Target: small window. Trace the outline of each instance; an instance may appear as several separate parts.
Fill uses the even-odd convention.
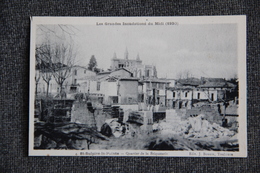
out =
[[[97,82],[97,91],[100,91],[100,87],[101,83],[99,82]]]
[[[159,83],[159,89],[164,89],[164,84],[163,83]]]
[[[211,96],[211,100],[214,101],[214,93],[212,93]]]
[[[146,77],[149,77],[149,70],[147,70],[146,73]]]
[[[175,97],[175,92],[173,92],[173,97]]]
[[[84,74],[86,74],[86,70],[84,70]]]
[[[185,93],[185,97],[187,97],[188,93],[186,91]]]
[[[76,86],[77,83],[77,79],[74,79],[74,83]]]
[[[200,93],[198,93],[197,96],[198,99],[200,99]]]
[[[75,70],[74,73],[75,76],[77,76],[77,70]]]
[[[150,89],[151,87],[150,83],[147,83],[147,88]]]

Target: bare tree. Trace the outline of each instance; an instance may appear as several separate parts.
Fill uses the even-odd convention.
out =
[[[178,72],[176,76],[178,80],[179,79],[189,79],[193,77],[192,73],[188,70],[186,70]]]
[[[59,86],[59,88],[60,96],[61,96],[63,89],[63,84],[66,79],[71,76],[71,68],[72,68],[74,64],[75,56],[76,56],[73,50],[73,46],[69,44],[65,45],[66,44],[59,44],[61,45],[56,45],[54,49],[53,64],[52,73],[55,80]]]
[[[37,70],[36,71],[35,75],[35,79],[36,87],[35,94],[37,97],[38,90],[38,86],[41,76],[41,72]]]
[[[46,95],[48,96],[49,89],[49,85],[52,78],[53,77],[56,82],[59,86],[59,92],[61,97],[64,82],[71,74],[71,68],[73,67],[76,54],[74,48],[72,36],[75,35],[75,27],[68,25],[39,25],[37,31],[37,41],[38,45],[36,48],[36,58],[38,57],[40,59],[42,76],[43,80],[47,83],[47,90]]]
[[[52,78],[52,69],[53,67],[52,58],[53,60],[52,55],[51,48],[49,44],[43,43],[45,44],[39,45],[41,46],[36,46],[36,58],[39,70],[41,74],[42,79],[46,82],[47,86],[46,93],[46,97],[48,97],[49,92],[49,88],[50,82]]]

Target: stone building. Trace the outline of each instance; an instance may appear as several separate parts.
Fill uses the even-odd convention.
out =
[[[128,70],[133,73],[133,77],[136,77],[144,79],[147,78],[157,78],[157,71],[155,66],[153,65],[148,65],[142,64],[142,60],[140,58],[139,53],[136,58],[137,59],[129,59],[129,55],[127,50],[126,49],[125,56],[123,59],[117,58],[116,53],[111,60],[111,65],[110,67],[112,71],[116,70],[117,69],[124,68]]]
[[[144,101],[147,105],[158,105],[165,106],[166,94],[166,86],[167,88],[170,82],[164,79],[157,79],[151,78],[153,79],[145,79],[140,81],[143,83],[143,87]]]

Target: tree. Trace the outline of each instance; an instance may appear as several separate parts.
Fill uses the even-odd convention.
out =
[[[36,71],[35,75],[35,79],[36,87],[35,94],[37,97],[38,90],[38,86],[41,76],[41,72],[37,70]]]
[[[37,32],[37,38],[36,55],[36,59],[39,59],[42,75],[43,80],[47,83],[47,95],[48,97],[49,84],[52,78],[53,77],[56,82],[59,86],[60,97],[63,90],[63,84],[66,79],[71,75],[71,68],[73,67],[76,54],[74,47],[72,36],[75,35],[74,31],[76,28],[72,26],[68,25],[39,25]]]
[[[178,80],[179,78],[179,80],[182,79],[189,79],[193,77],[192,73],[188,70],[186,70],[178,72],[176,76]]]
[[[59,89],[60,97],[63,91],[63,84],[66,79],[71,76],[71,68],[73,67],[74,63],[75,55],[73,51],[73,47],[72,45],[68,45],[63,44],[59,45],[56,45],[54,49],[54,53],[53,58],[54,56],[53,64],[52,73],[55,80],[59,86],[60,90]]]
[[[39,69],[42,79],[46,82],[47,86],[46,93],[46,97],[48,97],[49,89],[50,82],[52,78],[52,54],[51,50],[50,45],[46,44],[43,44],[39,46],[36,46],[36,54],[37,68]]]
[[[95,71],[97,66],[97,62],[95,57],[96,56],[92,55],[89,62],[88,67],[89,70],[94,71]]]

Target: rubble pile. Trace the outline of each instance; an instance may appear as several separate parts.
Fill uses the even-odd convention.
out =
[[[188,118],[188,120],[179,120],[171,122],[162,122],[158,124],[154,124],[153,126],[153,130],[155,131],[159,131],[162,135],[170,135],[175,134],[186,137],[187,138],[207,138],[212,139],[226,137],[231,137],[235,135],[235,132],[228,129],[224,128],[219,125],[215,123],[211,123],[207,120],[206,120],[204,115],[202,114],[201,114],[196,117],[192,117]]]
[[[103,125],[102,125],[100,133],[105,136],[109,137],[124,138],[129,138],[136,137],[140,132],[134,127],[134,124],[125,123],[119,122],[117,118],[112,118],[114,119],[107,119]]]

